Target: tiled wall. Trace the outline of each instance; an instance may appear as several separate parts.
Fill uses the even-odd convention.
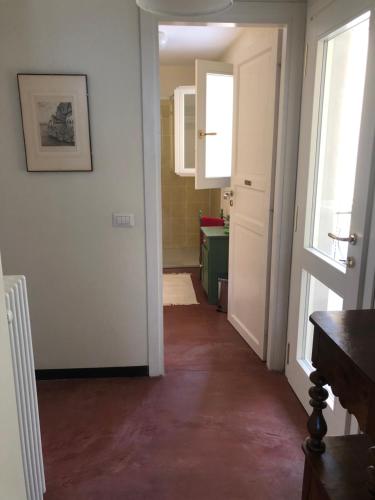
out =
[[[220,216],[220,189],[202,190],[194,190],[194,177],[182,177],[174,174],[174,147],[173,124],[173,101],[168,99],[161,99],[161,163],[162,185],[163,227],[163,249],[169,248],[192,247],[199,247],[199,210],[202,209],[204,215]]]

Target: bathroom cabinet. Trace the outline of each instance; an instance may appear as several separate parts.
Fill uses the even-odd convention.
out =
[[[195,176],[195,86],[180,86],[175,89],[174,94],[174,120],[175,166],[175,174],[182,176]]]
[[[218,300],[218,278],[226,276],[228,272],[229,235],[225,231],[225,227],[201,227],[202,236],[201,253],[202,257],[201,268],[201,277],[202,285],[208,297],[208,302],[211,304],[217,304]]]

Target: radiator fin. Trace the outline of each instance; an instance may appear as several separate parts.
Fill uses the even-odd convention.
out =
[[[8,316],[8,320],[17,403],[18,417],[21,441],[22,456],[27,494],[28,500],[42,500],[45,489],[45,482],[41,441],[34,361],[28,303],[25,276],[4,276],[5,299]]]

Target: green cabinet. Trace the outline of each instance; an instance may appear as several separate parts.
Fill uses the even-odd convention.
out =
[[[229,235],[225,233],[224,227],[201,227],[202,236],[201,253],[201,277],[202,285],[208,297],[208,302],[215,305],[218,301],[218,278],[227,275],[228,269]]]

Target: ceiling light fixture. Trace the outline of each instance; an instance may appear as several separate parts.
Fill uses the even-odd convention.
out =
[[[197,16],[217,13],[228,9],[233,6],[233,0],[191,0],[187,1],[185,0],[136,0],[137,5],[142,9],[153,14],[159,15],[176,16]]]

